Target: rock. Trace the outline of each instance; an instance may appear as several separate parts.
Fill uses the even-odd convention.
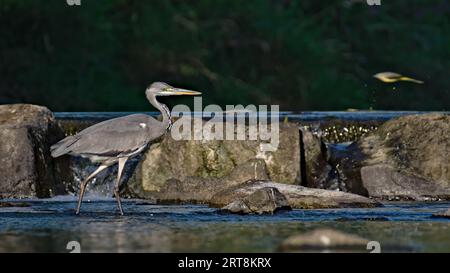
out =
[[[244,182],[243,178],[237,177],[231,178],[230,174],[237,168],[249,161],[259,159],[264,161],[267,171],[267,175],[270,179],[290,184],[296,184],[300,182],[300,150],[298,125],[293,123],[280,123],[279,145],[277,151],[261,151],[260,146],[263,142],[259,140],[207,140],[203,141],[195,140],[174,140],[169,133],[161,142],[153,144],[145,153],[142,161],[137,167],[135,173],[128,183],[133,192],[140,196],[153,192],[157,193],[162,191],[168,181],[192,179],[214,181],[226,177],[239,183]],[[241,174],[246,178],[260,179],[253,174],[258,170],[247,170]],[[250,130],[247,125],[246,130]]]
[[[212,196],[216,193],[230,187],[239,185],[248,181],[255,180],[268,180],[267,169],[265,163],[262,159],[252,159],[236,167],[226,176],[218,178],[214,177],[205,178],[201,177],[187,177],[182,181],[173,178],[169,179],[160,187],[158,191],[147,191],[143,189],[141,184],[137,183],[132,183],[128,186],[127,191],[128,195],[133,197],[149,199],[155,199],[159,203],[185,203],[189,202],[194,203],[208,203]]]
[[[449,210],[439,213],[433,214],[432,217],[435,218],[449,218],[450,220],[450,209],[447,209]]]
[[[368,252],[367,247],[369,240],[353,235],[330,229],[318,229],[304,234],[294,235],[284,240],[279,247],[279,250],[287,252],[293,252],[298,251],[303,252],[327,251],[338,252]]]
[[[336,221],[344,222],[357,221],[367,221],[382,222],[389,221],[389,218],[385,217],[378,217],[374,216],[376,217],[367,217],[357,218],[341,217],[336,219]]]
[[[424,179],[413,174],[409,174],[386,164],[379,164],[371,166],[365,166],[361,168],[361,178],[364,188],[366,189],[370,196],[377,198],[401,197],[403,199],[421,200],[430,197],[437,197],[449,192],[444,190],[436,184],[431,183],[425,179]]]
[[[374,131],[362,138],[357,142],[349,146],[345,152],[335,153],[332,160],[338,167],[340,179],[344,179],[348,190],[354,193],[381,199],[427,200],[432,199],[450,199],[450,143],[448,139],[450,132],[450,116],[442,114],[427,114],[425,115],[417,115],[405,116],[388,121]]]
[[[47,108],[34,105],[20,104],[0,105],[0,172],[2,176],[0,183],[0,198],[47,197],[65,192],[65,182],[70,182],[68,161],[61,160],[59,163],[55,163],[50,155],[49,146],[65,136],[56,122],[52,114]]]
[[[289,206],[293,208],[304,209],[336,208],[347,207],[375,207],[380,206],[380,204],[368,198],[354,194],[337,191],[309,188],[297,185],[291,185],[278,183],[267,181],[249,181],[247,183],[229,188],[215,194],[211,198],[209,202],[213,207],[222,207],[227,205],[235,200],[244,198],[263,188],[275,188],[287,198]]]
[[[152,202],[144,201],[145,202],[140,202],[134,204],[137,206],[152,206],[156,205],[156,202]]]
[[[320,134],[313,132],[310,127],[304,126],[300,128],[301,143],[300,141],[301,152],[300,163],[301,181],[301,185],[304,186],[316,188],[339,189],[338,180],[335,171],[327,161],[327,149],[325,144],[322,140]]]
[[[277,188],[270,187],[266,187],[257,190],[253,193],[241,199],[236,200],[221,209],[224,211],[232,213],[245,214],[272,214],[280,210],[289,210],[291,209],[285,196],[279,192]]]
[[[198,203],[209,204],[215,207],[223,207],[237,200],[245,198],[259,190],[266,187],[271,188],[275,188],[283,195],[287,198],[289,205],[294,208],[328,208],[351,207],[375,207],[380,205],[376,202],[363,196],[343,192],[302,187],[303,186],[270,182],[264,160],[260,159],[252,159],[234,168],[229,175],[219,178],[211,177],[207,178],[197,177],[187,177],[183,181],[176,179],[168,179],[158,191],[145,191],[140,184],[134,183],[134,187],[128,187],[127,192],[129,196],[139,198],[156,200],[157,203]]]
[[[30,204],[29,203],[21,202],[0,202],[0,208],[9,207],[30,207]]]

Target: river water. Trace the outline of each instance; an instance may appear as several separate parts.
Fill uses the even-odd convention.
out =
[[[304,121],[322,121],[328,119],[359,120],[359,121],[376,120],[385,121],[394,118],[407,115],[422,114],[428,114],[432,112],[418,111],[342,111],[308,111],[302,112],[282,111],[278,113],[280,119],[289,118],[289,120]],[[137,113],[135,112],[55,112],[56,119],[63,120],[102,120],[109,119]],[[192,112],[191,114],[196,117],[201,117],[208,118],[212,117],[212,112]],[[142,112],[152,116],[158,116],[160,112]],[[435,113],[442,113],[449,114],[450,112],[434,112]],[[270,117],[270,112],[267,113]]]
[[[222,214],[218,210],[201,205],[157,205],[140,200],[124,200],[125,216],[118,216],[114,199],[88,196],[79,216],[74,215],[75,196],[64,196],[50,199],[36,200],[8,200],[14,202],[27,202],[29,207],[18,207],[0,208],[0,252],[70,252],[65,248],[70,240],[80,242],[82,252],[276,252],[280,243],[290,235],[299,234],[319,228],[331,228],[348,233],[357,235],[380,243],[382,252],[450,252],[450,220],[431,217],[433,213],[442,211],[450,207],[450,203],[385,203],[382,208],[359,209],[294,210],[273,215],[240,215]]]

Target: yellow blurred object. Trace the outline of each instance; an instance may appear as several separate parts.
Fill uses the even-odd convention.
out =
[[[388,83],[392,83],[400,81],[407,81],[416,83],[421,84],[425,83],[422,81],[407,77],[397,73],[391,72],[380,72],[382,73],[378,73],[373,76],[383,82]]]

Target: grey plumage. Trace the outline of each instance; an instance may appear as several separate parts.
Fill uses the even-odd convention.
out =
[[[83,130],[75,135],[67,137],[50,147],[52,157],[58,157],[66,154],[75,156],[79,156],[88,158],[93,162],[100,163],[100,166],[81,183],[78,204],[75,214],[79,214],[81,204],[87,183],[100,172],[117,162],[119,164],[117,180],[116,181],[114,191],[120,213],[123,214],[119,193],[119,184],[122,171],[128,158],[140,153],[149,143],[158,139],[164,135],[171,128],[171,121],[169,109],[163,104],[156,100],[156,96],[187,95],[200,95],[200,92],[193,91],[172,87],[165,83],[159,82],[155,82],[146,89],[146,96],[150,103],[161,112],[163,119],[159,121],[145,114],[135,114],[104,121],[89,127]]]
[[[146,146],[150,141],[157,139],[165,133],[166,129],[160,126],[161,122],[145,114],[136,114],[107,120],[87,128],[75,135],[66,138],[51,147],[51,153],[54,158],[65,154],[85,156],[114,157],[126,156],[133,153],[141,148]]]

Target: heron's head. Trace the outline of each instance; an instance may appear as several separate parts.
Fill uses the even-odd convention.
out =
[[[147,97],[154,96],[162,96],[183,95],[201,95],[201,93],[196,91],[189,90],[180,88],[176,88],[169,85],[163,82],[154,82],[147,88],[146,93]]]

